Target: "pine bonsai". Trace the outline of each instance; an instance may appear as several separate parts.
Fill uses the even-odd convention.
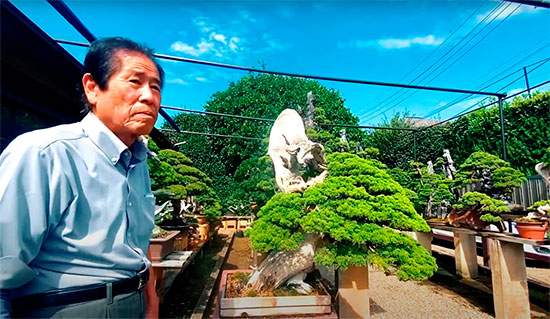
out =
[[[406,195],[405,190],[386,173],[381,163],[371,159],[363,159],[356,155],[345,153],[333,153],[327,157],[329,175],[324,182],[307,189],[302,193],[278,193],[259,211],[258,218],[247,233],[250,237],[254,249],[260,251],[297,249],[306,237],[316,234],[322,236],[314,260],[321,264],[344,270],[353,265],[358,266],[377,265],[387,273],[396,273],[401,280],[420,280],[430,277],[437,268],[435,260],[417,241],[398,230],[427,232],[431,229],[417,213]]]
[[[192,161],[183,154],[172,150],[157,150],[158,156],[148,160],[152,188],[159,201],[171,200],[174,211],[169,218],[165,218],[164,223],[175,224],[179,224],[184,223],[179,213],[182,211],[181,203],[184,199],[186,206],[193,206],[191,213],[203,214],[213,217],[219,216],[221,207],[217,198],[210,186],[212,181],[208,176],[198,169],[192,166]],[[184,207],[184,210],[189,210],[189,207]]]
[[[491,154],[483,152],[476,152],[471,154],[468,158],[460,167],[456,177],[456,186],[463,187],[473,183],[478,183],[478,191],[487,195],[493,198],[509,201],[514,187],[520,186],[522,182],[526,181],[525,175],[519,171],[510,167],[509,163]]]

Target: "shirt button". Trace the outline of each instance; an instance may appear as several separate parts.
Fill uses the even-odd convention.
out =
[[[117,161],[117,157],[115,156],[113,156],[111,160],[112,160],[113,163],[116,163]]]
[[[131,208],[132,204],[131,201],[130,203],[129,201],[128,206],[130,206]]]

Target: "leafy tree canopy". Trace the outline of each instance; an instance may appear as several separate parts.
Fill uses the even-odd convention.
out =
[[[434,258],[412,238],[396,230],[422,231],[426,232],[431,229],[416,212],[412,204],[406,196],[405,190],[386,173],[381,163],[372,159],[363,159],[356,155],[345,153],[334,153],[327,156],[329,175],[325,181],[308,189],[302,194],[293,193],[289,194],[283,193],[276,194],[259,212],[259,217],[247,233],[251,238],[253,248],[262,251],[274,249],[296,249],[304,239],[304,232],[323,234],[325,239],[323,247],[318,250],[315,258],[316,262],[339,269],[345,269],[351,265],[364,266],[370,263],[378,265],[388,273],[396,272],[399,278],[405,280],[411,279],[420,280],[431,276],[437,268]]]
[[[337,91],[326,88],[316,81],[312,80],[275,75],[261,74],[250,74],[231,84],[226,90],[215,93],[205,106],[207,111],[240,115],[252,117],[275,119],[286,108],[296,109],[301,113],[306,107],[307,93],[311,91],[315,96],[315,109],[314,121],[317,125],[315,131],[321,134],[319,138],[332,139],[339,136],[340,127],[325,127],[321,124],[345,124],[358,125],[358,119],[344,105],[344,100]],[[238,140],[216,139],[211,141],[215,152],[224,164],[229,175],[233,175],[240,163],[247,159],[265,155],[267,148],[265,142],[254,140]],[[268,138],[272,123],[268,122],[238,119],[223,117],[208,117],[208,126],[212,133],[255,137],[263,139]],[[365,134],[359,129],[347,129],[346,134],[349,141],[360,141]]]

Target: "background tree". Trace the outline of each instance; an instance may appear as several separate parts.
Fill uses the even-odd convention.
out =
[[[235,184],[232,188],[234,191],[229,199],[229,203],[231,207],[244,208],[243,212],[248,215],[250,212],[248,208],[250,202],[255,202],[260,207],[264,206],[271,197],[276,193],[277,189],[274,177],[273,167],[269,156],[266,155],[259,158],[253,157],[242,162],[236,170],[234,182]]]
[[[358,125],[358,118],[351,113],[344,105],[344,100],[337,91],[326,88],[316,81],[312,80],[275,75],[262,74],[258,75],[250,74],[231,84],[226,90],[215,93],[205,106],[206,111],[242,115],[253,117],[275,119],[284,109],[289,108],[295,109],[302,113],[306,106],[308,92],[312,92],[315,97],[315,109],[314,120],[317,132],[326,132],[337,138],[340,128],[321,126],[325,124],[343,124]],[[267,148],[263,146],[262,141],[250,140],[229,141],[224,139],[216,139],[211,141],[214,151],[224,164],[228,175],[232,176],[238,167],[244,160],[254,157],[260,157],[266,154]],[[208,117],[208,126],[212,133],[256,137],[263,139],[268,137],[273,122],[253,121],[245,121],[238,119],[219,117]],[[356,129],[348,129],[347,134],[348,140],[353,141],[361,140],[364,136],[363,131]]]

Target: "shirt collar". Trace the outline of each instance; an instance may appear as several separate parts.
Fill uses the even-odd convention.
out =
[[[81,122],[82,127],[85,133],[98,147],[107,157],[113,165],[116,165],[120,159],[122,153],[129,148],[109,129],[90,111],[83,119]],[[142,161],[146,159],[147,151],[146,147],[137,139],[130,147],[133,156],[137,158],[137,160]]]

